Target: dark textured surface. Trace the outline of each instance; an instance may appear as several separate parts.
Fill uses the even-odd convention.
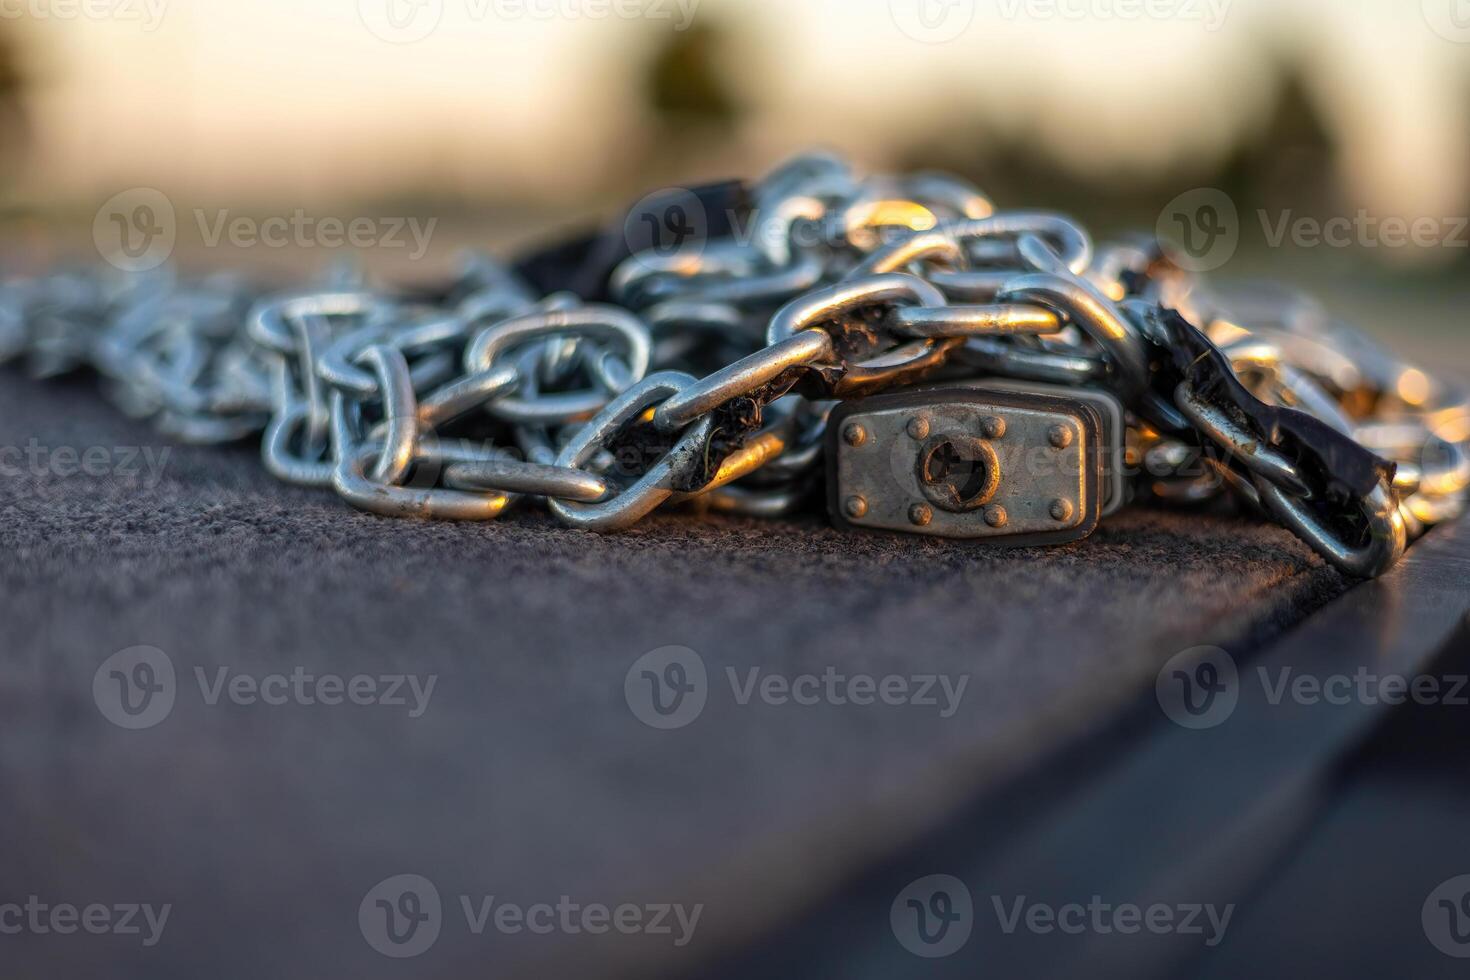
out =
[[[982,551],[914,539],[839,534],[815,517],[790,523],[657,517],[626,536],[606,538],[564,530],[545,517],[520,512],[491,527],[390,521],[353,512],[327,494],[276,485],[248,450],[174,447],[112,411],[84,380],[45,385],[0,373],[0,447],[46,447],[170,450],[160,478],[17,473],[14,452],[0,484],[0,546],[7,644],[0,671],[6,730],[0,742],[0,902],[36,893],[56,901],[173,903],[163,942],[147,951],[120,936],[0,936],[13,976],[50,975],[104,962],[113,976],[494,975],[637,973],[718,954],[836,887],[855,866],[931,827],[960,802],[1151,694],[1155,671],[1173,652],[1202,643],[1251,648],[1346,587],[1287,533],[1240,519],[1126,512],[1085,543],[1048,551]],[[456,895],[536,901],[704,903],[693,943],[674,951],[668,937],[469,934]],[[407,707],[207,704],[193,673],[223,667],[257,676],[274,672],[437,675],[427,711],[410,719]],[[957,712],[919,706],[738,703],[724,671],[968,677]],[[403,963],[378,956],[358,933],[357,905],[376,882],[402,872],[430,877],[446,902],[442,936],[424,956]],[[669,644],[697,650],[710,674],[708,706],[688,728],[660,732],[641,723],[624,700],[624,675],[643,653]],[[166,651],[178,674],[177,702],[166,721],[130,732],[107,722],[92,698],[93,675],[110,653],[144,643]]]
[[[1438,905],[1428,897],[1459,899],[1466,881],[1464,766],[1467,754],[1464,672],[1470,657],[1470,522],[1438,527],[1385,577],[1361,585],[1236,666],[1235,698],[1216,700],[1199,727],[1172,724],[1153,703],[1120,715],[1113,732],[1088,738],[979,799],[911,848],[877,863],[816,909],[699,976],[704,980],[765,976],[870,980],[917,976],[932,980],[1085,978],[1092,980],[1173,980],[1178,977],[1339,978],[1462,976],[1466,942],[1461,904]],[[1105,902],[1206,904],[1216,910],[1216,931],[1154,933],[1101,926],[1076,932],[1008,927],[996,909],[1018,897],[1056,909],[1097,895]],[[914,910],[893,905],[909,884],[939,871],[957,878],[973,902],[964,945],[942,959],[914,962]],[[1273,693],[1273,678],[1352,678],[1362,672],[1364,691],[1349,699]],[[1414,677],[1421,699],[1379,695],[1371,678]]]

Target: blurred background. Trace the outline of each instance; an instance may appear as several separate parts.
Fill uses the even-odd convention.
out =
[[[1202,187],[1222,191],[1236,210],[1238,244],[1213,272],[1220,277],[1294,279],[1406,351],[1470,375],[1470,350],[1462,331],[1470,266],[1470,0],[249,0],[0,0],[0,262],[21,270],[68,258],[97,259],[93,225],[107,201],[145,187],[162,192],[177,214],[176,260],[187,267],[260,266],[298,277],[350,251],[311,241],[275,248],[213,236],[221,217],[436,219],[424,248],[368,248],[367,265],[407,278],[441,275],[466,245],[506,253],[611,215],[650,189],[729,176],[756,176],[790,153],[817,145],[847,153],[866,169],[942,168],[966,175],[1002,206],[1072,211],[1099,235],[1166,226],[1171,202]]]

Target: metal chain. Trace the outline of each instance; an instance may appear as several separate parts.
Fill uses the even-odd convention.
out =
[[[813,154],[790,161],[750,189],[747,232],[631,255],[608,278],[611,303],[588,303],[569,293],[544,296],[492,260],[472,257],[443,294],[428,298],[369,288],[349,273],[297,294],[270,295],[233,276],[183,283],[168,273],[127,276],[73,270],[0,282],[0,360],[23,359],[38,378],[92,366],[123,410],[186,442],[221,443],[264,431],[262,457],[271,474],[296,485],[331,487],[353,506],[384,515],[491,520],[519,499],[541,500],[567,525],[597,531],[623,530],[666,502],[694,502],[717,511],[777,516],[805,504],[819,480],[825,423],[836,402],[928,379],[995,377],[1109,389],[1129,408],[1130,458],[1148,472],[1137,492],[1164,501],[1200,502],[1228,491],[1288,528],[1348,575],[1375,577],[1397,562],[1411,537],[1460,515],[1470,494],[1470,402],[1463,393],[1398,360],[1306,299],[1267,288],[1232,295],[1213,290],[1170,262],[1152,242],[1095,246],[1086,232],[1062,214],[997,211],[980,191],[951,176],[860,177],[838,158]]]

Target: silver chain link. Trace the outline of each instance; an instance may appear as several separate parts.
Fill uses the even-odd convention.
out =
[[[263,431],[263,463],[280,480],[332,488],[353,506],[384,515],[487,521],[521,499],[541,500],[567,525],[602,532],[626,528],[666,502],[696,502],[720,512],[777,516],[803,505],[820,479],[824,427],[835,402],[926,379],[997,377],[1109,389],[1130,409],[1130,458],[1146,472],[1138,492],[1160,500],[1198,502],[1228,491],[1291,530],[1342,571],[1369,578],[1394,565],[1413,536],[1462,514],[1470,487],[1470,403],[1464,393],[1398,360],[1303,297],[1267,288],[1236,294],[1219,293],[1171,263],[1152,242],[1094,246],[1086,231],[1061,214],[996,211],[981,191],[944,174],[860,178],[839,158],[809,154],[787,163],[751,189],[747,233],[632,255],[610,277],[611,304],[587,303],[568,293],[543,296],[491,259],[469,258],[444,298],[430,303],[367,287],[350,273],[296,294],[267,296],[234,276],[184,283],[168,273],[128,276],[71,270],[0,283],[0,360],[23,359],[38,378],[92,366],[122,410],[183,441],[218,444]],[[1388,463],[1372,484],[1345,490],[1328,454],[1248,410],[1222,385],[1188,377],[1161,391],[1162,363],[1198,338],[1195,364],[1219,352],[1234,383],[1265,406],[1302,412]]]

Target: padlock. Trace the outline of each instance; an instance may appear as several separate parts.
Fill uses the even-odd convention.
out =
[[[1009,545],[1059,544],[1087,537],[1096,528],[1103,511],[1104,470],[1108,447],[1102,415],[1091,396],[968,386],[945,386],[917,389],[845,403],[835,410],[829,424],[827,450],[829,511],[836,525],[851,529],[908,533]]]

